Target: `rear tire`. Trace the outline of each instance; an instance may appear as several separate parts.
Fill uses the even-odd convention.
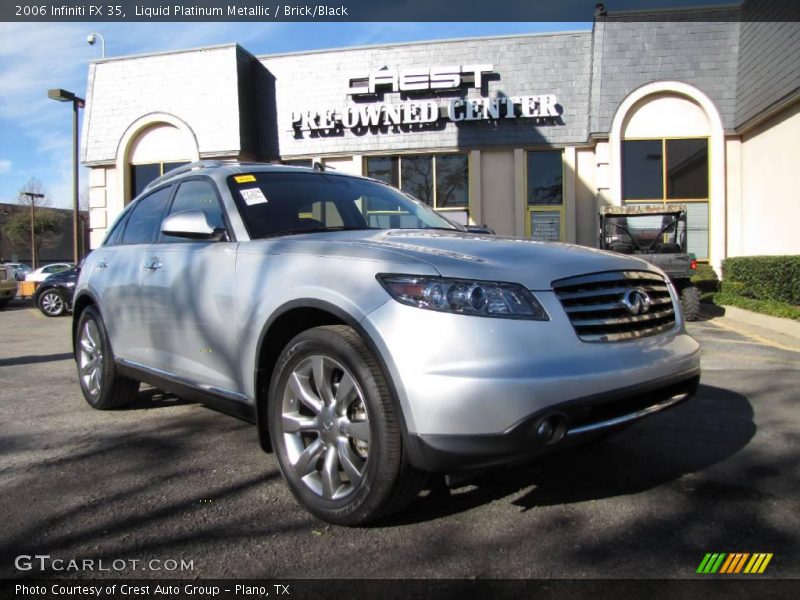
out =
[[[403,450],[400,419],[394,408],[387,382],[375,357],[358,334],[351,327],[337,325],[312,328],[300,334],[289,342],[278,361],[271,382],[268,404],[269,429],[278,464],[292,492],[301,504],[318,517],[333,524],[349,526],[363,525],[401,509],[417,496],[425,480],[425,474],[409,465]]]
[[[136,399],[139,387],[139,382],[119,375],[116,371],[114,356],[102,318],[95,307],[89,306],[81,313],[77,328],[76,357],[80,385],[86,401],[95,409],[104,410],[120,407],[131,403]]]
[[[681,290],[680,299],[684,317],[688,321],[697,321],[700,317],[700,292],[698,288],[693,285],[689,285]]]

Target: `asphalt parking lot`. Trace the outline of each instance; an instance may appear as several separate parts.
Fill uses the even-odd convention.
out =
[[[81,397],[70,347],[70,318],[49,319],[19,300],[0,312],[0,498],[4,520],[0,532],[0,577],[87,577],[90,573],[15,570],[17,555],[49,554],[52,558],[127,561],[126,567],[102,576],[149,577],[476,578],[692,578],[705,552],[774,552],[766,576],[799,578],[798,537],[800,530],[800,348],[743,330],[719,317],[689,325],[703,347],[703,375],[698,398],[637,424],[616,437],[521,466],[499,470],[455,490],[425,494],[401,515],[370,528],[348,529],[328,526],[301,510],[282,481],[273,456],[261,453],[253,426],[153,390],[143,390],[135,407],[113,412],[92,411]],[[191,568],[165,571],[169,560],[191,562]],[[142,570],[153,559],[162,570]]]

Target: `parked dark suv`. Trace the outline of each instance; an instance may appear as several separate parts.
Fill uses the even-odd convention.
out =
[[[73,295],[80,271],[78,267],[50,275],[38,287],[33,297],[35,305],[48,317],[56,317],[65,315],[71,310]]]

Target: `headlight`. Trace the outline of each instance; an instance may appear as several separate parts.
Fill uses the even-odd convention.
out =
[[[531,292],[522,286],[513,283],[478,281],[425,276],[395,275],[384,274],[377,276],[378,280],[394,299],[407,305],[430,310],[476,316],[547,321],[549,317]]]

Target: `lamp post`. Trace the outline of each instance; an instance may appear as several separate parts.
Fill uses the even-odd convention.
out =
[[[84,100],[73,93],[62,89],[50,89],[48,92],[48,97],[61,102],[72,102],[73,108],[73,254],[74,262],[77,266],[80,260],[79,241],[79,195],[78,164],[78,109],[84,107]]]
[[[37,269],[37,264],[35,248],[35,201],[39,198],[44,198],[44,194],[31,192],[21,192],[21,195],[28,197],[30,202],[30,211],[31,233],[31,260],[33,269]]]
[[[101,42],[101,57],[105,59],[105,43],[104,38],[101,34],[93,32],[87,36],[87,43],[90,45],[94,45],[98,37]]]

